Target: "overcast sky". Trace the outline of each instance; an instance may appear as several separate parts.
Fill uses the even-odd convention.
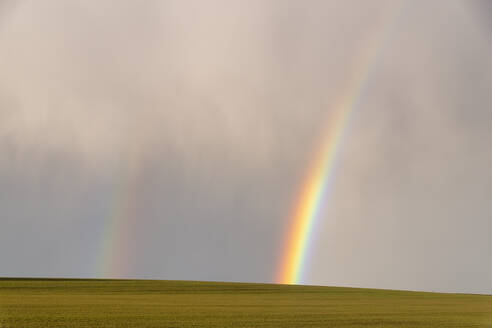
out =
[[[395,11],[394,1],[209,0],[131,1],[84,0],[0,1],[0,276],[113,277],[273,282],[283,250],[286,229],[300,186],[335,103],[346,93],[347,78],[382,25],[387,36],[372,64],[340,153],[333,188],[317,230],[304,281],[313,284],[425,290],[492,293],[492,36],[492,6],[486,1],[410,1]]]

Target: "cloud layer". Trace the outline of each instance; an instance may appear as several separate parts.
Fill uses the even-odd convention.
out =
[[[391,12],[392,1],[365,2],[307,1],[148,1],[138,4],[131,1],[8,1],[0,7],[0,202],[1,213],[0,248],[1,276],[99,276],[105,265],[104,248],[110,217],[126,211],[116,231],[121,247],[110,256],[123,258],[126,266],[107,269],[110,276],[180,279],[272,281],[281,254],[284,235],[296,194],[333,106],[346,91],[347,80],[368,43]],[[339,161],[335,184],[316,237],[306,279],[309,283],[453,291],[492,292],[490,256],[491,205],[487,202],[492,190],[490,138],[492,65],[489,35],[491,26],[482,1],[418,1],[405,4],[390,32],[361,94]]]

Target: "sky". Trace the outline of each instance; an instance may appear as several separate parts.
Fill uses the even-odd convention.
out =
[[[492,293],[492,151],[489,144],[492,139],[492,40],[492,7],[488,1],[425,0],[405,1],[396,7],[395,1],[197,0],[128,1],[48,0],[44,1],[0,0],[0,276],[139,278],[263,282],[275,282],[292,211],[321,135],[329,125],[334,106],[349,91],[349,77],[374,38],[382,39],[364,77],[337,157],[331,192],[327,194],[319,223],[313,233],[303,282],[309,284],[457,292]]]

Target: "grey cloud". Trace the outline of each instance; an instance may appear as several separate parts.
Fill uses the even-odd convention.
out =
[[[293,203],[325,121],[345,90],[353,68],[365,51],[364,47],[391,12],[392,1],[365,2],[361,1],[145,1],[26,1],[0,8],[0,212],[3,227],[0,232],[0,275],[45,276],[99,276],[109,218],[120,205],[133,224],[130,234],[120,241],[127,265],[113,276],[184,279],[272,281],[282,252],[282,244]],[[487,200],[492,187],[489,169],[492,159],[489,148],[490,96],[490,26],[479,2],[424,1],[405,5],[367,81],[340,155],[334,186],[315,237],[306,278],[308,283],[456,291],[490,292],[490,206]]]

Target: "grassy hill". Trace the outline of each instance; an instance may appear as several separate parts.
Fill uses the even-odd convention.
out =
[[[180,327],[403,327],[492,327],[492,296],[430,293],[350,288],[233,283],[177,281],[120,280],[11,279],[0,279],[0,327]]]

